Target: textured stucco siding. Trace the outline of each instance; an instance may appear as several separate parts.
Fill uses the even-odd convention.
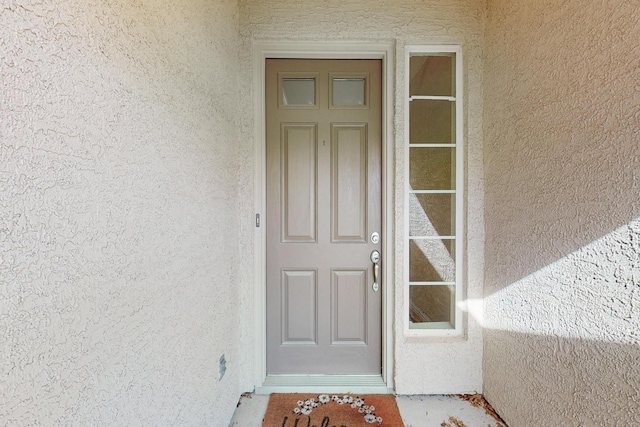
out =
[[[395,293],[393,324],[395,362],[392,385],[400,393],[456,393],[481,391],[482,330],[475,318],[470,317],[465,337],[454,341],[404,337],[405,314],[403,310],[404,294],[403,259],[402,255],[404,222],[402,207],[404,184],[404,96],[404,49],[406,44],[462,44],[465,64],[465,142],[467,203],[466,246],[469,255],[465,262],[467,297],[480,300],[482,293],[483,210],[482,133],[482,85],[481,46],[483,31],[484,1],[442,0],[427,2],[407,0],[394,1],[334,0],[320,2],[307,0],[241,0],[240,5],[240,34],[244,48],[241,52],[241,63],[243,131],[241,151],[243,177],[252,177],[255,171],[252,77],[252,40],[367,41],[394,41],[396,49],[394,87],[388,88],[394,98],[393,139],[387,142],[394,148],[394,158],[390,159],[396,176],[393,192],[395,202],[394,235],[395,258],[393,283],[385,284],[394,287]],[[249,308],[253,306],[253,251],[251,245],[254,229],[243,229],[242,265],[247,266],[243,271],[243,298]],[[252,181],[241,183],[242,205],[251,210],[255,195]],[[253,342],[254,319],[248,316],[243,322],[243,345],[246,349]],[[246,352],[247,367],[261,354]],[[247,372],[246,384],[252,384],[251,372]]]
[[[486,242],[484,380],[485,396],[511,426],[619,426],[640,425],[640,143],[640,7],[638,3],[619,0],[592,2],[573,0],[557,2],[489,1],[486,27],[484,81],[484,125],[486,193]]]
[[[227,425],[239,396],[238,299],[238,192],[237,4],[233,1],[16,0],[0,4],[0,74],[2,78],[0,144],[0,425]],[[228,362],[226,375],[219,381],[218,359],[224,352]]]

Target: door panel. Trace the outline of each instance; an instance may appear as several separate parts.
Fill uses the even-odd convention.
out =
[[[282,289],[282,306],[283,310],[282,323],[282,344],[317,344],[316,334],[317,332],[317,318],[316,314],[317,310],[317,275],[315,270],[307,271],[283,270],[281,283]]]
[[[373,267],[369,256],[373,250],[381,250],[381,243],[373,244],[370,240],[371,232],[381,233],[380,177],[381,173],[381,60],[301,60],[273,59],[266,62],[267,174],[267,374],[381,374],[381,292],[373,291]],[[346,106],[328,104],[333,97]],[[342,86],[350,86],[349,92],[340,92]]]
[[[366,123],[352,125],[331,123],[332,149],[331,165],[332,175],[332,242],[366,242],[367,208],[367,152]]]
[[[283,204],[281,212],[283,221],[282,228],[283,233],[282,242],[288,242],[316,242],[317,221],[316,202],[317,197],[316,168],[317,126],[313,124],[297,124],[287,123],[282,125],[281,130],[282,176],[282,187],[281,191]]]
[[[362,270],[356,271],[332,270],[332,339],[331,341],[333,345],[345,344],[362,344],[366,345],[367,339],[367,270]]]

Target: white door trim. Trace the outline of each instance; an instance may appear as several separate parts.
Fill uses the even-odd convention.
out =
[[[263,217],[266,211],[265,88],[265,59],[270,58],[347,59],[382,59],[382,202],[383,257],[382,262],[382,380],[387,389],[393,390],[393,314],[394,310],[393,274],[393,205],[394,167],[393,110],[394,42],[336,41],[254,41],[253,48],[254,156],[255,160],[254,193],[255,213]],[[299,384],[290,386],[274,384],[273,378],[267,385],[266,366],[266,227],[255,227],[254,242],[254,379],[256,390],[264,392],[279,391],[300,391]],[[342,387],[349,392],[360,380],[355,375],[352,382],[347,375],[334,385],[336,392]],[[311,390],[315,384],[327,387],[317,378],[309,377],[307,390]]]

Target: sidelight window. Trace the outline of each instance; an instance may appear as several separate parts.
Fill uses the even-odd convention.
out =
[[[459,46],[407,46],[406,51],[406,68],[405,139],[408,143],[405,150],[405,213],[405,303],[406,334],[411,335],[460,335],[462,331],[462,310],[458,307],[462,297],[462,237],[463,233],[462,208],[463,204],[462,113],[462,64]]]

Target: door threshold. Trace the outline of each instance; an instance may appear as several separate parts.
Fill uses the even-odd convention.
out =
[[[264,381],[262,386],[255,389],[255,394],[290,393],[323,393],[376,394],[393,394],[393,390],[388,388],[381,375],[268,375]]]

